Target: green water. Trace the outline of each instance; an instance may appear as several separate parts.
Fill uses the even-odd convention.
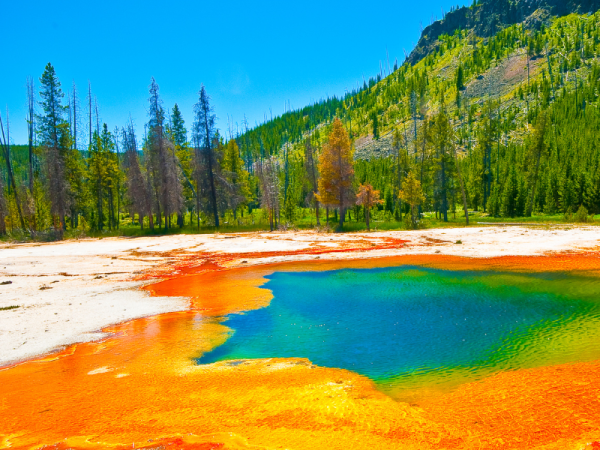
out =
[[[265,288],[272,290],[274,297],[268,307],[226,317],[225,324],[233,330],[225,344],[200,357],[196,362],[203,364],[224,360],[276,357],[304,357],[321,366],[343,368],[357,372],[374,380],[382,390],[392,392],[398,397],[425,384],[450,385],[483,377],[497,371],[568,362],[600,359],[600,280],[554,273],[526,274],[470,271],[449,271],[403,266],[383,269],[351,269],[323,272],[277,272],[270,276]]]

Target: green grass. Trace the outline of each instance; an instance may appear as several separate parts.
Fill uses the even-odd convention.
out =
[[[234,218],[229,212],[221,221],[221,225],[218,229],[214,226],[190,224],[190,215],[186,217],[185,226],[181,228],[176,226],[166,230],[157,226],[151,231],[147,226],[142,230],[137,223],[132,224],[130,218],[126,217],[122,219],[118,229],[98,231],[94,230],[67,229],[64,239],[114,237],[118,236],[127,237],[160,236],[164,235],[230,233],[253,232],[269,232],[269,225],[266,216],[261,210],[255,210],[251,213],[246,212],[243,217]],[[489,216],[481,212],[469,212],[470,226],[482,226],[498,224],[531,225],[578,225],[574,222],[566,220],[563,214],[549,215],[542,215],[538,214],[531,217],[509,218],[502,217],[498,218]],[[436,218],[434,213],[424,213],[419,225],[419,229],[448,228],[466,226],[463,212],[448,213],[448,222],[444,222],[441,218]],[[405,230],[409,228],[404,220],[397,221],[391,213],[384,211],[371,211],[371,231]],[[286,225],[286,229],[309,230],[316,228],[316,217],[313,210],[298,208],[291,227]],[[353,209],[347,217],[342,232],[353,232],[366,231],[366,226],[362,214],[357,222],[355,212]],[[321,230],[340,231],[334,213],[330,214],[328,227],[325,215],[326,210],[322,209],[320,214]],[[27,241],[31,239],[22,233],[18,232],[1,238],[0,241]],[[600,221],[596,215],[596,221],[584,225],[600,225]],[[282,214],[281,221],[283,225],[288,223]]]

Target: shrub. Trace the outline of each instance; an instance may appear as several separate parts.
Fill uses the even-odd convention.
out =
[[[588,212],[586,208],[582,205],[581,205],[577,211],[574,218],[575,222],[581,223],[585,223],[589,221]]]

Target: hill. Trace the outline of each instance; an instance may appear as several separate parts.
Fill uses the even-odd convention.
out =
[[[583,205],[589,211],[600,212],[600,178],[597,140],[600,124],[598,109],[600,34],[600,1],[497,1],[481,0],[470,7],[453,10],[443,19],[424,29],[418,45],[404,63],[387,76],[378,75],[361,88],[341,98],[332,98],[283,115],[248,131],[237,139],[248,166],[261,155],[280,154],[284,144],[297,145],[308,137],[321,144],[332,119],[337,116],[343,121],[354,142],[358,182],[368,181],[387,195],[395,196],[401,187],[401,180],[410,171],[417,171],[426,193],[428,210],[440,210],[439,161],[441,157],[431,132],[436,118],[442,111],[450,120],[462,170],[469,208],[491,210],[493,215],[521,216],[532,210],[572,214]],[[451,168],[451,203],[460,203],[459,182],[456,169]],[[535,139],[542,143],[539,152],[535,150]],[[403,151],[408,161],[401,163]]]

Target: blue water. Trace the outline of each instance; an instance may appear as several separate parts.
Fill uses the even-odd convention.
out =
[[[468,369],[483,367],[510,368],[524,364],[520,354],[529,352],[531,360],[547,342],[558,344],[565,338],[560,330],[583,316],[598,318],[598,283],[590,283],[582,290],[580,280],[560,274],[507,274],[491,272],[458,272],[404,266],[384,269],[351,269],[322,272],[275,272],[264,287],[272,291],[274,297],[268,307],[226,317],[225,324],[233,331],[226,343],[197,359],[198,363],[205,364],[223,360],[280,357],[303,357],[320,366],[349,369],[381,382],[413,373],[459,367]]]

